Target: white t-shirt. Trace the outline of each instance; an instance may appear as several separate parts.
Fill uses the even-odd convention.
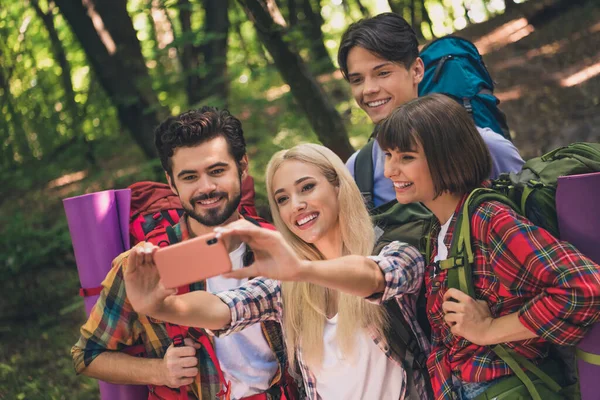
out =
[[[438,243],[436,256],[434,258],[434,262],[447,260],[448,256],[448,249],[444,243],[444,239],[448,231],[450,223],[453,217],[453,214],[448,220],[448,221],[441,226],[440,231],[438,235],[437,241]]]
[[[324,331],[324,360],[321,370],[313,372],[317,383],[317,392],[322,400],[369,400],[373,399],[382,400],[398,400],[401,393],[403,374],[402,368],[387,357],[382,351],[364,331],[357,335],[353,354],[345,357],[337,346],[336,335],[338,315],[328,319]]]
[[[231,399],[238,399],[266,391],[272,378],[278,370],[278,363],[262,332],[260,324],[255,324],[241,331],[222,338],[215,338],[215,351],[223,372],[225,380],[231,382]],[[207,279],[207,291],[213,293],[234,289],[246,283],[248,279],[227,279],[220,276]],[[234,271],[243,267],[243,256],[246,250],[246,245],[242,244],[241,246],[229,254]]]

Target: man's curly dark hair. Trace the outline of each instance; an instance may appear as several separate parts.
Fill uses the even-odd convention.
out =
[[[205,106],[199,109],[188,111],[178,115],[169,117],[155,129],[155,145],[159,155],[163,169],[173,178],[171,158],[176,148],[183,147],[192,147],[220,136],[224,137],[228,144],[229,150],[239,167],[241,161],[246,152],[246,146],[241,123],[238,119],[231,115],[228,110],[220,110],[214,107]]]

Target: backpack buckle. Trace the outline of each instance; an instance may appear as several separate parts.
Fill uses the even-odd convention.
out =
[[[541,182],[536,180],[530,180],[526,182],[527,186],[533,189],[535,189],[543,187],[545,185]]]
[[[174,337],[173,338],[172,340],[174,347],[183,347],[184,345],[184,340],[183,335],[179,334]]]
[[[446,270],[467,265],[467,261],[465,255],[460,255],[462,256],[451,257],[445,260],[439,261],[439,266],[441,270]]]

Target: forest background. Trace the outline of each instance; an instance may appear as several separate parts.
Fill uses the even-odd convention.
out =
[[[386,11],[397,12],[410,21],[422,44],[452,32],[476,42],[497,84],[497,94],[508,119],[514,141],[525,159],[574,141],[599,141],[600,129],[600,4],[595,0],[119,0],[0,0],[0,339],[0,399],[98,399],[97,383],[93,379],[75,376],[69,352],[85,316],[71,244],[61,200],[67,197],[113,188],[123,188],[139,180],[160,180],[164,178],[153,148],[153,128],[167,116],[206,104],[229,108],[243,122],[260,211],[267,215],[263,170],[273,152],[303,142],[321,142],[345,159],[366,142],[373,125],[355,103],[334,61],[341,34],[354,21]]]

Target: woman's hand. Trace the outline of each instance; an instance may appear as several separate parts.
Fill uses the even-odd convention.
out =
[[[301,260],[290,246],[286,242],[280,233],[266,229],[258,227],[245,220],[239,220],[222,227],[215,228],[216,235],[225,239],[236,238],[249,245],[254,253],[255,260],[252,265],[223,275],[224,277],[239,279],[260,276],[282,281],[295,281],[301,279],[302,272],[307,262]]]
[[[494,320],[486,302],[482,300],[476,300],[457,289],[451,288],[444,295],[444,301],[442,305],[445,314],[444,319],[447,325],[451,327],[451,331],[455,336],[460,336],[473,343],[479,345],[488,345],[493,343],[488,343],[489,332]]]
[[[124,277],[126,294],[135,311],[147,315],[156,315],[163,305],[166,298],[176,293],[176,289],[166,289],[160,280],[158,270],[153,260],[153,256],[158,247],[148,243],[144,243],[133,248],[128,256],[124,270]]]

